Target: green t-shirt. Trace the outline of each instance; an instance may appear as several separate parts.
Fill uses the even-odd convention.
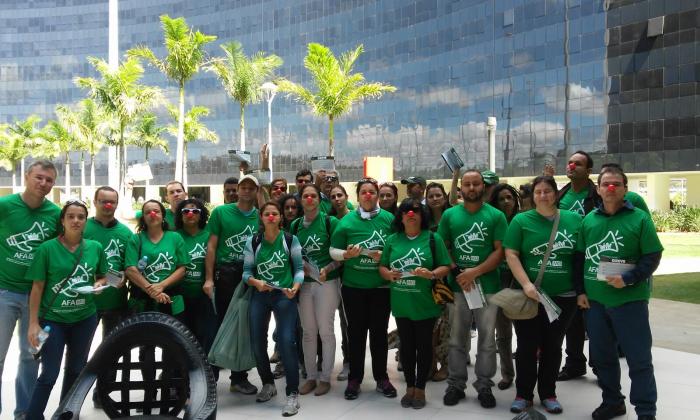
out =
[[[2,268],[0,272],[0,289],[21,293],[29,293],[32,287],[31,281],[25,281],[25,274],[34,257],[36,248],[43,242],[56,237],[61,208],[46,199],[38,209],[29,209],[19,193],[0,197],[0,261]]]
[[[624,199],[630,202],[633,206],[642,210],[646,213],[650,215],[650,211],[644,199],[637,193],[632,191],[629,191],[625,194]]]
[[[570,188],[564,196],[560,198],[559,205],[560,210],[567,210],[575,213],[583,217],[586,215],[584,206],[584,202],[587,197],[589,192],[588,188],[584,188],[581,192],[574,192],[573,188]]]
[[[102,246],[98,241],[86,240],[72,253],[62,245],[58,239],[52,239],[39,246],[34,259],[26,274],[25,279],[30,282],[45,282],[44,292],[42,296],[39,315],[43,319],[64,323],[75,323],[90,317],[96,313],[96,307],[93,298],[93,294],[83,294],[76,292],[75,288],[94,285],[95,277],[103,277],[107,270],[107,263]],[[80,255],[82,246],[82,256],[78,265],[75,264]],[[70,277],[59,287],[60,283],[70,275]]]
[[[183,230],[176,231],[183,238],[186,252],[189,254],[191,261],[186,267],[186,272],[185,277],[182,283],[183,287],[183,295],[187,297],[198,297],[203,295],[202,287],[204,282],[204,273],[207,245],[210,234],[208,230],[203,229],[195,235],[191,235]]]
[[[321,212],[328,214],[332,208],[332,204],[330,199],[324,195],[321,199],[320,201],[319,208]],[[350,201],[346,201],[346,208],[351,211],[354,210],[354,207]]]
[[[276,286],[284,288],[293,288],[294,282],[290,265],[290,256],[285,249],[284,238],[284,234],[281,230],[272,244],[263,238],[255,255],[255,276],[259,279]],[[245,246],[251,246],[252,251],[252,244]]]
[[[84,238],[94,240],[100,243],[103,247],[109,271],[124,272],[124,261],[126,246],[129,242],[133,234],[129,228],[124,224],[117,221],[112,227],[105,227],[98,221],[91,217],[87,221],[84,233]],[[126,287],[116,288],[111,287],[94,296],[95,304],[98,310],[126,309],[127,305],[127,298],[128,292]]]
[[[601,256],[624,260],[634,264],[642,255],[652,253],[661,252],[663,249],[650,216],[642,210],[637,208],[631,209],[625,207],[618,211],[615,215],[609,216],[597,209],[585,217],[582,224],[577,245],[577,250],[585,253],[584,276],[584,286],[588,298],[602,304],[607,307],[615,307],[629,302],[650,299],[650,280],[648,279],[620,289],[616,289],[605,282],[596,279]]]
[[[504,242],[504,248],[511,249],[519,253],[521,263],[530,280],[534,283],[537,277],[549,240],[554,222],[541,215],[534,209],[516,215],[509,225]],[[542,279],[541,288],[550,296],[555,296],[573,291],[572,277],[574,253],[582,220],[581,216],[571,211],[561,210],[559,224],[551,253]]]
[[[324,267],[332,262],[329,252],[331,238],[331,234],[335,231],[339,222],[338,219],[332,216],[328,216],[323,212],[319,212],[317,216],[308,227],[304,227],[304,217],[296,218],[292,223],[290,233],[294,234],[298,239],[302,248],[302,254],[320,269]],[[338,278],[338,270],[333,270],[325,276],[327,280]],[[330,232],[327,232],[326,223],[326,217],[328,217],[330,226]],[[311,277],[305,277],[305,282],[315,282]]]
[[[396,233],[388,237],[382,254],[380,265],[392,269],[404,272],[408,272],[420,267],[431,269],[441,266],[451,266],[451,260],[445,244],[439,234],[434,233],[435,251],[435,261],[431,252],[430,243],[430,231],[424,230],[417,238],[410,239],[403,233]],[[420,320],[439,317],[442,311],[442,307],[436,304],[432,295],[432,280],[417,276],[409,276],[390,283],[391,293],[391,307],[394,317],[408,318],[412,320]]]
[[[256,208],[247,216],[240,211],[235,203],[225,205],[219,206],[213,210],[208,222],[208,229],[212,235],[218,236],[218,243],[216,251],[216,264],[236,262],[242,262],[244,247],[247,240],[259,230],[259,214]]]
[[[383,250],[386,239],[392,232],[393,215],[382,209],[373,219],[364,219],[355,211],[349,213],[341,219],[331,239],[331,247],[345,250],[350,245],[359,245],[362,249],[375,250]],[[378,271],[379,263],[368,256],[360,255],[357,257],[345,260],[343,271],[343,284],[350,287],[361,288],[374,288],[388,285],[386,281],[381,278]]]
[[[165,214],[165,219],[167,222],[169,226],[169,230],[174,231],[176,230],[174,216],[174,214],[169,207],[166,207]],[[140,219],[142,215],[142,211],[140,210],[135,212],[135,218],[136,220]]]
[[[125,259],[125,267],[137,266],[140,259],[144,256],[148,257],[146,269],[144,271],[143,276],[151,283],[159,283],[170,277],[179,266],[188,265],[191,261],[190,256],[187,252],[184,241],[180,235],[171,231],[166,231],[161,239],[158,243],[152,243],[146,232],[133,235],[127,247]],[[139,254],[139,245],[142,251]]]
[[[507,227],[507,223],[504,213],[488,204],[484,204],[477,212],[472,214],[462,205],[451,207],[444,212],[438,228],[438,232],[445,242],[449,244],[454,262],[461,268],[471,268],[482,264],[495,249],[494,242],[503,241]],[[485,294],[497,293],[501,289],[499,269],[496,269],[478,278]],[[461,288],[454,278],[450,277],[449,283],[453,291],[461,292]]]

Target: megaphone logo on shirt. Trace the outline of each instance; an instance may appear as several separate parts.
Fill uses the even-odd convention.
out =
[[[248,239],[253,233],[253,228],[251,225],[247,225],[245,229],[241,232],[235,235],[230,236],[229,238],[225,240],[225,244],[234,251],[238,253],[242,253],[245,244]]]
[[[202,260],[206,257],[206,249],[202,245],[198,243],[195,247],[190,250],[189,253],[191,259],[191,263],[186,267],[192,270],[196,269],[196,262]]]
[[[422,262],[427,260],[423,255],[425,253],[418,248],[411,248],[407,254],[400,258],[391,262],[390,267],[395,270],[402,271],[409,271],[413,270],[422,266]]]
[[[555,259],[557,258],[556,251],[564,249],[569,249],[573,250],[575,245],[573,239],[573,234],[567,234],[566,230],[558,231],[555,237],[550,258]],[[540,245],[531,249],[530,253],[535,256],[544,255],[546,252],[548,244],[548,241]]]
[[[117,239],[111,239],[107,246],[104,250],[105,255],[110,269],[118,270],[119,268],[113,266],[114,259],[120,260],[123,254],[124,248],[124,244]]]
[[[361,248],[371,250],[382,250],[385,244],[384,236],[383,238],[382,234],[381,228],[379,231],[373,231],[372,235],[368,239],[357,244]]]
[[[268,282],[274,280],[274,276],[272,273],[273,270],[284,266],[283,253],[282,251],[275,251],[271,258],[264,262],[257,265],[257,269],[258,275]]]
[[[483,222],[475,222],[469,230],[455,239],[455,245],[462,253],[469,253],[473,252],[473,246],[484,245],[486,233],[488,231],[487,227],[483,226]]]
[[[149,264],[144,271],[145,277],[151,282],[159,282],[160,280],[158,274],[163,271],[168,272],[173,271],[174,262],[174,258],[167,252],[164,253],[160,253],[154,262]]]
[[[576,213],[582,216],[585,216],[585,210],[583,206],[583,200],[575,200],[572,204],[570,208],[568,210]]]
[[[620,248],[624,246],[622,242],[623,238],[618,231],[613,232],[609,231],[607,235],[600,241],[586,248],[585,255],[586,259],[592,260],[595,265],[598,265],[600,261],[600,257],[604,252],[609,251],[615,253],[619,252]]]
[[[75,298],[80,294],[72,288],[89,285],[92,275],[91,273],[93,269],[85,267],[88,264],[79,264],[70,276],[64,285],[57,284],[53,286],[52,291],[57,294],[60,290],[60,294],[70,298]]]
[[[37,246],[47,238],[49,229],[44,222],[35,222],[27,231],[15,234],[7,238],[6,241],[8,245],[17,249],[23,252],[30,252]]]
[[[309,236],[305,242],[302,247],[305,254],[312,253],[310,252],[320,251],[323,244],[322,239],[318,235],[314,234]]]

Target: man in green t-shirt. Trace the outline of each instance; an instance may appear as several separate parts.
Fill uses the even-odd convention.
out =
[[[14,413],[15,419],[26,414],[38,372],[38,364],[28,351],[30,346],[27,339],[29,320],[28,298],[33,282],[25,280],[25,274],[35,255],[35,251],[40,244],[56,236],[60,209],[46,198],[55,184],[57,173],[55,166],[49,161],[41,160],[31,163],[25,174],[25,190],[21,193],[13,194],[0,198],[0,262],[2,266],[0,273],[0,377],[3,370],[5,358],[16,326],[19,320],[19,340],[20,354],[15,386],[15,395],[16,407]]]
[[[638,418],[655,419],[657,394],[653,369],[651,349],[652,339],[649,321],[648,301],[651,289],[650,277],[659,264],[663,249],[649,215],[623,199],[627,190],[627,178],[623,171],[616,167],[608,167],[603,169],[598,178],[598,191],[603,204],[585,217],[579,235],[574,273],[574,281],[579,307],[584,308],[589,341],[590,357],[598,376],[598,383],[602,390],[602,403],[592,414],[593,419],[608,419],[626,414],[625,398],[620,391],[620,368],[617,347],[618,343],[627,360],[631,382],[630,401],[634,406]]]
[[[568,210],[578,214],[582,217],[589,213],[601,202],[595,185],[589,178],[593,169],[593,161],[590,155],[584,151],[577,151],[569,158],[566,169],[566,175],[572,181],[559,190],[559,209]],[[556,380],[565,381],[585,375],[587,370],[586,365],[587,360],[584,353],[585,337],[585,329],[582,311],[577,310],[566,332],[566,360]]]
[[[495,341],[495,328],[498,306],[487,304],[481,308],[469,309],[464,292],[481,289],[487,300],[501,289],[498,267],[504,257],[502,244],[508,224],[503,213],[483,201],[485,186],[482,174],[476,170],[468,170],[462,175],[461,186],[463,205],[453,207],[445,211],[438,227],[438,233],[444,239],[453,261],[453,273],[450,285],[454,291],[454,304],[450,305],[451,332],[449,345],[448,386],[443,399],[444,404],[448,406],[456,405],[465,395],[468,354],[466,344],[470,337],[470,327],[475,316],[478,332],[478,347],[475,368],[476,380],[473,385],[477,391],[480,404],[485,408],[495,407],[496,401],[491,391],[494,384],[492,379],[495,374],[497,365],[496,361],[497,349]]]
[[[215,303],[217,315],[218,327],[220,327],[236,288],[241,281],[243,272],[243,252],[246,241],[259,230],[259,218],[258,211],[255,207],[258,190],[260,186],[258,181],[253,175],[245,175],[238,181],[238,202],[223,205],[215,208],[211,214],[207,227],[210,233],[205,261],[205,281],[202,289]],[[247,380],[247,372],[231,372],[231,392],[240,392],[247,395],[257,394],[257,388]],[[218,379],[218,369],[215,369],[215,374]]]

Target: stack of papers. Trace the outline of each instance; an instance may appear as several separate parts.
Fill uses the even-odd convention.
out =
[[[633,270],[635,268],[635,264],[627,260],[601,256],[598,268],[597,276],[597,280],[603,281],[607,281],[606,277],[608,276],[621,275],[626,272]]]
[[[487,306],[487,304],[483,290],[479,280],[477,279],[472,288],[469,292],[463,291],[467,304],[470,309],[478,309]]]
[[[551,323],[558,319],[562,311],[554,301],[542,290],[538,289],[537,294],[540,302],[543,306],[545,310],[548,317],[550,323]]]
[[[450,170],[450,172],[454,172],[455,170],[460,169],[464,166],[464,163],[458,155],[453,147],[446,151],[441,154],[441,155],[446,164]]]

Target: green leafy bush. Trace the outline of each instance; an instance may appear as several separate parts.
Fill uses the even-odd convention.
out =
[[[675,206],[673,210],[660,212],[661,211],[656,211],[652,212],[652,218],[658,232],[696,232],[700,231],[700,208],[683,206]]]

